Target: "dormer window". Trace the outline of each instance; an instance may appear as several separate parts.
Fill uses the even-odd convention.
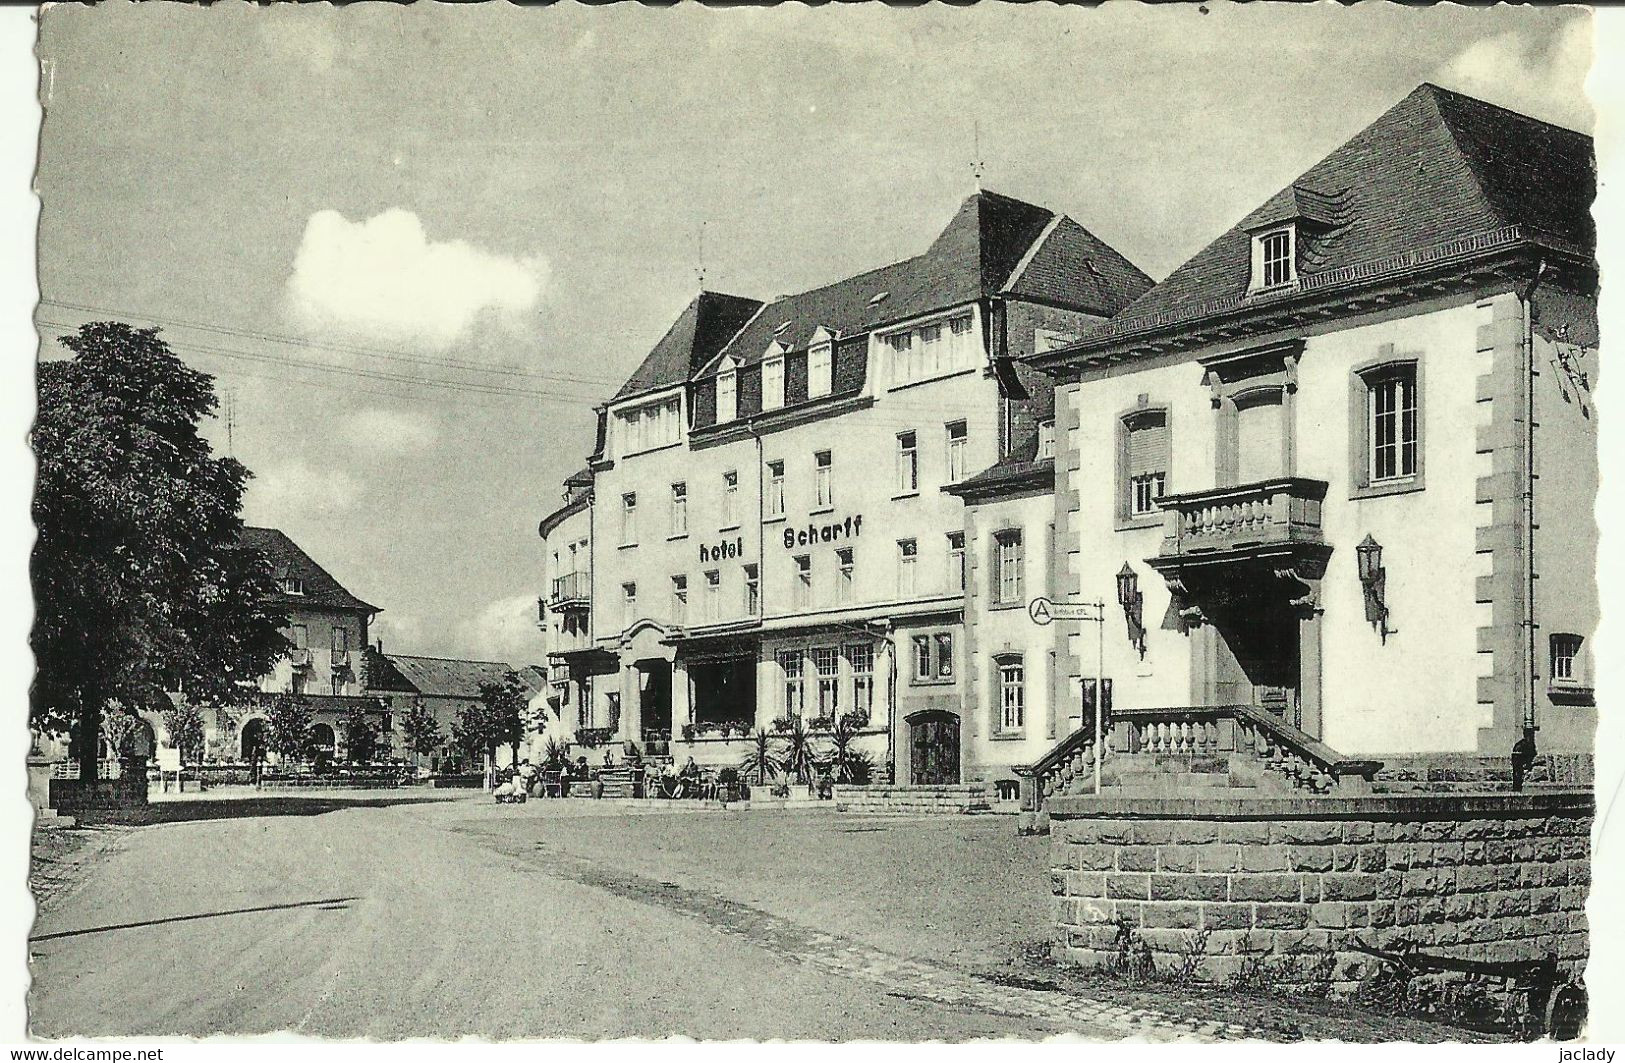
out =
[[[1256,234],[1253,238],[1251,290],[1256,291],[1272,289],[1290,285],[1296,281],[1295,260],[1295,227],[1290,225]]]
[[[830,395],[832,388],[832,345],[826,341],[815,345],[808,350],[808,393],[810,399]]]
[[[762,406],[765,411],[781,408],[785,401],[785,363],[784,354],[775,352],[768,355],[762,363]]]
[[[720,372],[717,378],[716,393],[716,419],[719,424],[729,422],[737,417],[737,375],[734,367],[730,365]]]
[[[303,580],[299,577],[290,575],[284,577],[281,581],[281,589],[284,594],[301,596],[305,594],[305,588]]]

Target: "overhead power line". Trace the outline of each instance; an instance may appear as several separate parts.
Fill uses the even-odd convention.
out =
[[[251,339],[327,352],[362,355],[415,365],[572,383],[608,386],[618,384],[619,380],[609,377],[585,376],[496,365],[455,358],[432,358],[389,348],[334,341],[317,341],[309,338],[195,321],[169,315],[145,313],[42,297],[40,304],[92,315],[108,315],[112,317],[166,325],[233,337]]]

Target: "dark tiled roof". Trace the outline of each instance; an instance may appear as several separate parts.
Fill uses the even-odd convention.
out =
[[[592,485],[594,476],[590,466],[586,466],[562,481],[566,487],[586,487]]]
[[[759,360],[775,340],[790,351],[804,349],[821,326],[838,336],[863,334],[885,325],[1001,293],[1041,236],[1044,240],[1020,274],[1012,293],[1104,315],[1115,312],[1151,283],[1142,272],[1076,222],[1040,207],[984,190],[969,197],[924,254],[809,291],[781,298],[766,306],[719,352],[749,366]]]
[[[1151,278],[1081,225],[1063,214],[1009,286],[1010,294],[1052,304],[1071,306],[1102,316],[1110,316],[1129,304],[1153,285]]]
[[[1023,459],[1008,456],[979,473],[944,489],[949,493],[963,497],[984,498],[996,496],[1006,489],[1038,486],[1053,487],[1053,458]]]
[[[1250,282],[1252,229],[1295,217],[1303,219],[1299,276],[1304,289],[1346,283],[1331,271],[1382,274],[1381,263],[1453,241],[1522,227],[1526,237],[1555,239],[1589,255],[1596,240],[1589,207],[1596,191],[1595,161],[1591,137],[1425,83],[1201,251],[1078,345],[1082,351],[1109,346],[1117,337],[1159,331],[1241,307]]]
[[[484,682],[500,682],[509,671],[517,671],[509,665],[501,662],[464,660],[384,653],[384,658],[393,670],[393,676],[386,672],[373,684],[389,683],[378,689],[402,689],[428,696],[478,698],[480,685]]]
[[[274,603],[285,608],[316,607],[364,612],[379,612],[377,608],[351,594],[285,534],[277,529],[245,526],[240,540],[243,544],[259,550],[267,557],[278,580],[292,577],[302,581],[304,593],[295,595],[278,592],[271,597]]]
[[[762,305],[756,300],[718,293],[702,291],[688,306],[611,400],[617,401],[648,391],[683,383],[715,354]]]

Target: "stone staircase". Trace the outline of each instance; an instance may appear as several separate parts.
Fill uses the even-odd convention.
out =
[[[1331,793],[1370,793],[1381,762],[1348,758],[1261,708],[1245,705],[1120,709],[1109,713],[1101,759],[1101,796],[1179,798],[1241,796],[1246,793],[1303,796]],[[1052,797],[1094,795],[1094,735],[1088,726],[1066,737],[1035,764],[1015,769],[1022,782],[1022,830],[1043,831],[1047,826],[1046,804]]]

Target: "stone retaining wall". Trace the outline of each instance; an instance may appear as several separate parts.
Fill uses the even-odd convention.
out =
[[[84,810],[120,810],[144,807],[148,802],[148,784],[144,772],[116,779],[99,779],[87,781],[55,778],[49,780],[49,802],[51,807],[61,813],[70,815]]]
[[[901,786],[897,785],[836,786],[833,797],[838,811],[875,814],[957,814],[990,810],[987,785],[983,783],[970,784]]]
[[[1351,948],[1352,941],[1391,951],[1408,942],[1434,954],[1493,961],[1557,957],[1564,971],[1578,976],[1589,952],[1584,908],[1590,881],[1590,833],[1595,801],[1590,793],[1551,792],[1437,796],[1383,795],[1353,797],[1172,799],[1071,797],[1054,799],[1050,806],[1055,935],[1053,947],[1057,961],[1094,967],[1116,963],[1122,941],[1138,952],[1142,942],[1159,968],[1191,962],[1200,976],[1219,983],[1262,968],[1276,981],[1304,981],[1319,963],[1332,992],[1347,993],[1378,972],[1378,961]]]

